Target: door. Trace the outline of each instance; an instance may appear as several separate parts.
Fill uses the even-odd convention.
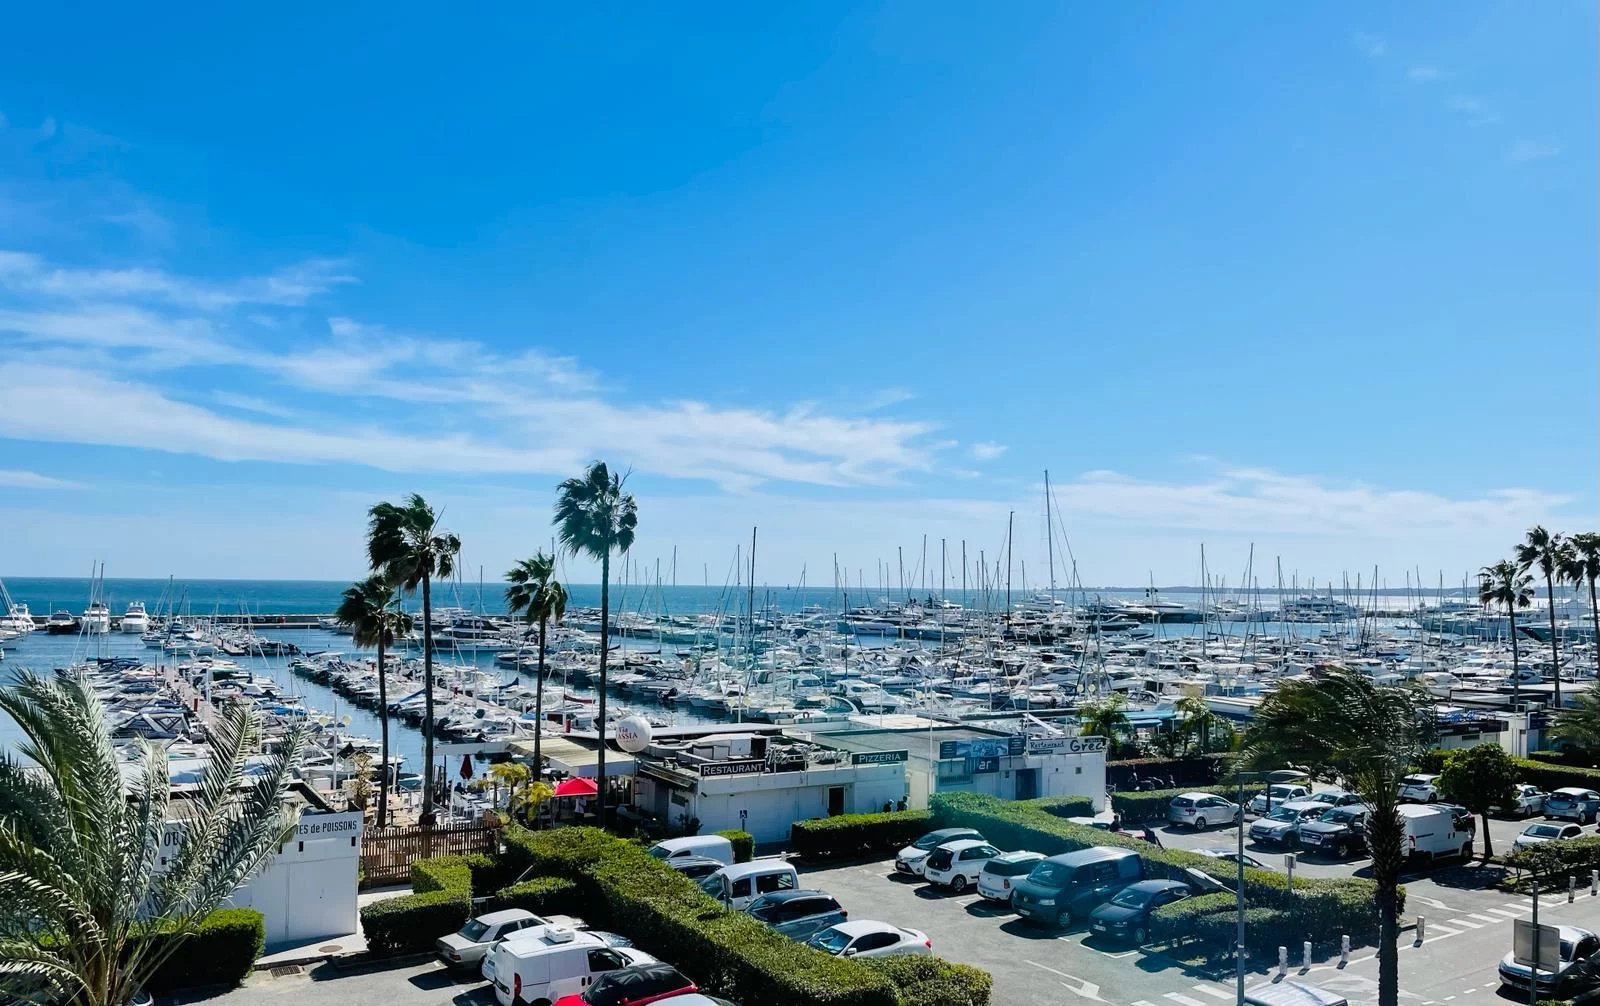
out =
[[[1037,798],[1039,794],[1039,769],[1033,767],[1032,769],[1018,770],[1016,774],[1016,792],[1015,799],[1020,800],[1031,800]]]
[[[837,816],[845,813],[845,789],[841,785],[828,788],[827,799],[827,812],[829,816]]]

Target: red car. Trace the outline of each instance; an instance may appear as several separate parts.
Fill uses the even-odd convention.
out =
[[[673,996],[696,992],[698,987],[669,964],[655,963],[634,965],[607,972],[597,977],[585,991],[579,994],[566,996],[557,1001],[555,1006],[640,1006]]]

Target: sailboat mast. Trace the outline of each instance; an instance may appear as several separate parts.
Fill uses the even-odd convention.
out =
[[[753,662],[755,651],[754,620],[754,587],[756,552],[756,540],[757,528],[753,526],[752,531],[752,542],[749,567],[750,572],[748,589],[749,627],[749,644],[751,657]]]
[[[1008,515],[1008,529],[1006,543],[1006,607],[1005,618],[1009,622],[1011,615],[1011,576],[1013,563],[1012,558],[1014,522],[1015,511],[1011,510]]]
[[[1049,567],[1049,592],[1053,604],[1056,585],[1054,573],[1053,548],[1053,530],[1049,473],[1047,468],[1044,472],[1044,484],[1046,511],[1046,525],[1047,551]]]

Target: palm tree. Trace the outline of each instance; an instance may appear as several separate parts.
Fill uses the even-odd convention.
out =
[[[1315,680],[1285,682],[1263,700],[1245,737],[1246,762],[1257,769],[1302,768],[1315,777],[1332,774],[1343,780],[1368,805],[1367,834],[1379,912],[1379,1004],[1394,1006],[1398,998],[1397,920],[1399,876],[1403,861],[1403,827],[1398,811],[1400,782],[1436,736],[1431,697],[1412,686],[1381,686],[1356,671],[1340,667]]]
[[[455,534],[440,527],[434,509],[418,494],[411,494],[402,505],[382,501],[370,508],[367,549],[370,567],[391,583],[410,593],[421,587],[424,646],[424,780],[421,824],[430,827],[434,822],[433,766],[434,748],[433,630],[431,618],[431,579],[449,579],[462,544]]]
[[[1131,722],[1125,712],[1125,702],[1121,695],[1114,694],[1104,700],[1085,703],[1079,709],[1081,733],[1087,736],[1104,736],[1114,751],[1120,739],[1132,730]]]
[[[246,763],[259,747],[260,723],[250,706],[233,704],[211,724],[206,771],[195,795],[183,801],[185,825],[175,845],[166,845],[171,791],[165,749],[140,743],[133,771],[124,775],[100,699],[85,678],[20,672],[14,684],[0,691],[0,712],[14,720],[22,735],[13,752],[0,755],[0,1001],[81,1006],[122,1006],[238,886],[268,863],[297,826],[297,811],[284,799],[299,764],[304,734],[296,727],[261,764],[261,774],[245,775]]]
[[[1187,755],[1191,738],[1197,745],[1201,754],[1208,754],[1212,738],[1218,735],[1230,739],[1234,733],[1232,727],[1220,717],[1198,696],[1189,695],[1178,699],[1173,707],[1180,720],[1180,729],[1183,735],[1183,754]]]
[[[1596,583],[1600,576],[1600,533],[1588,532],[1572,535],[1568,540],[1569,548],[1565,551],[1559,572],[1563,579],[1577,585],[1587,584],[1589,594],[1596,647],[1596,671],[1600,674],[1600,608],[1596,599]]]
[[[389,724],[385,668],[387,650],[413,630],[412,616],[397,606],[393,584],[380,574],[355,583],[344,591],[341,603],[335,613],[337,623],[352,630],[353,643],[361,647],[377,646],[378,699],[381,739],[381,758],[376,826],[383,829],[388,823],[388,789],[390,777]]]
[[[609,571],[612,552],[625,553],[633,544],[637,522],[637,506],[633,496],[622,491],[625,478],[610,473],[604,461],[594,461],[582,477],[569,478],[560,483],[555,508],[555,519],[561,544],[572,555],[585,554],[601,562],[601,642],[596,725],[600,740],[597,764],[598,807],[602,826],[605,822],[607,787],[605,768],[606,747],[605,743],[609,631]]]
[[[501,785],[508,786],[507,805],[508,813],[516,806],[517,786],[529,782],[533,775],[527,766],[518,762],[506,762],[490,766],[488,780],[494,785],[496,802],[498,802],[498,790]]]
[[[1532,577],[1523,572],[1514,562],[1504,560],[1480,570],[1478,598],[1482,605],[1497,605],[1504,608],[1508,614],[1513,664],[1513,704],[1520,700],[1520,655],[1516,618],[1517,608],[1527,608],[1531,605],[1532,591]]]
[[[509,585],[504,592],[508,610],[512,615],[523,614],[528,624],[538,624],[538,655],[535,706],[537,728],[534,733],[534,773],[542,775],[543,767],[540,744],[542,729],[542,695],[545,673],[547,624],[552,620],[559,625],[569,598],[564,585],[554,579],[555,557],[540,551],[532,558],[521,561],[505,575]]]
[[[1559,642],[1557,636],[1553,589],[1558,570],[1563,561],[1566,541],[1558,534],[1553,534],[1538,524],[1526,531],[1525,541],[1515,547],[1515,559],[1524,573],[1536,566],[1546,580],[1554,688],[1554,709],[1560,709],[1562,705],[1559,665]]]
[[[1555,713],[1551,734],[1558,739],[1568,741],[1591,755],[1600,751],[1600,691],[1591,688],[1582,690],[1576,694],[1572,705],[1559,710]]]

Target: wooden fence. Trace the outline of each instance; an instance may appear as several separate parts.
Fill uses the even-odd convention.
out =
[[[368,829],[363,837],[361,855],[362,887],[382,886],[409,881],[411,861],[436,856],[494,852],[498,846],[500,829],[476,824],[427,828],[415,825]]]

